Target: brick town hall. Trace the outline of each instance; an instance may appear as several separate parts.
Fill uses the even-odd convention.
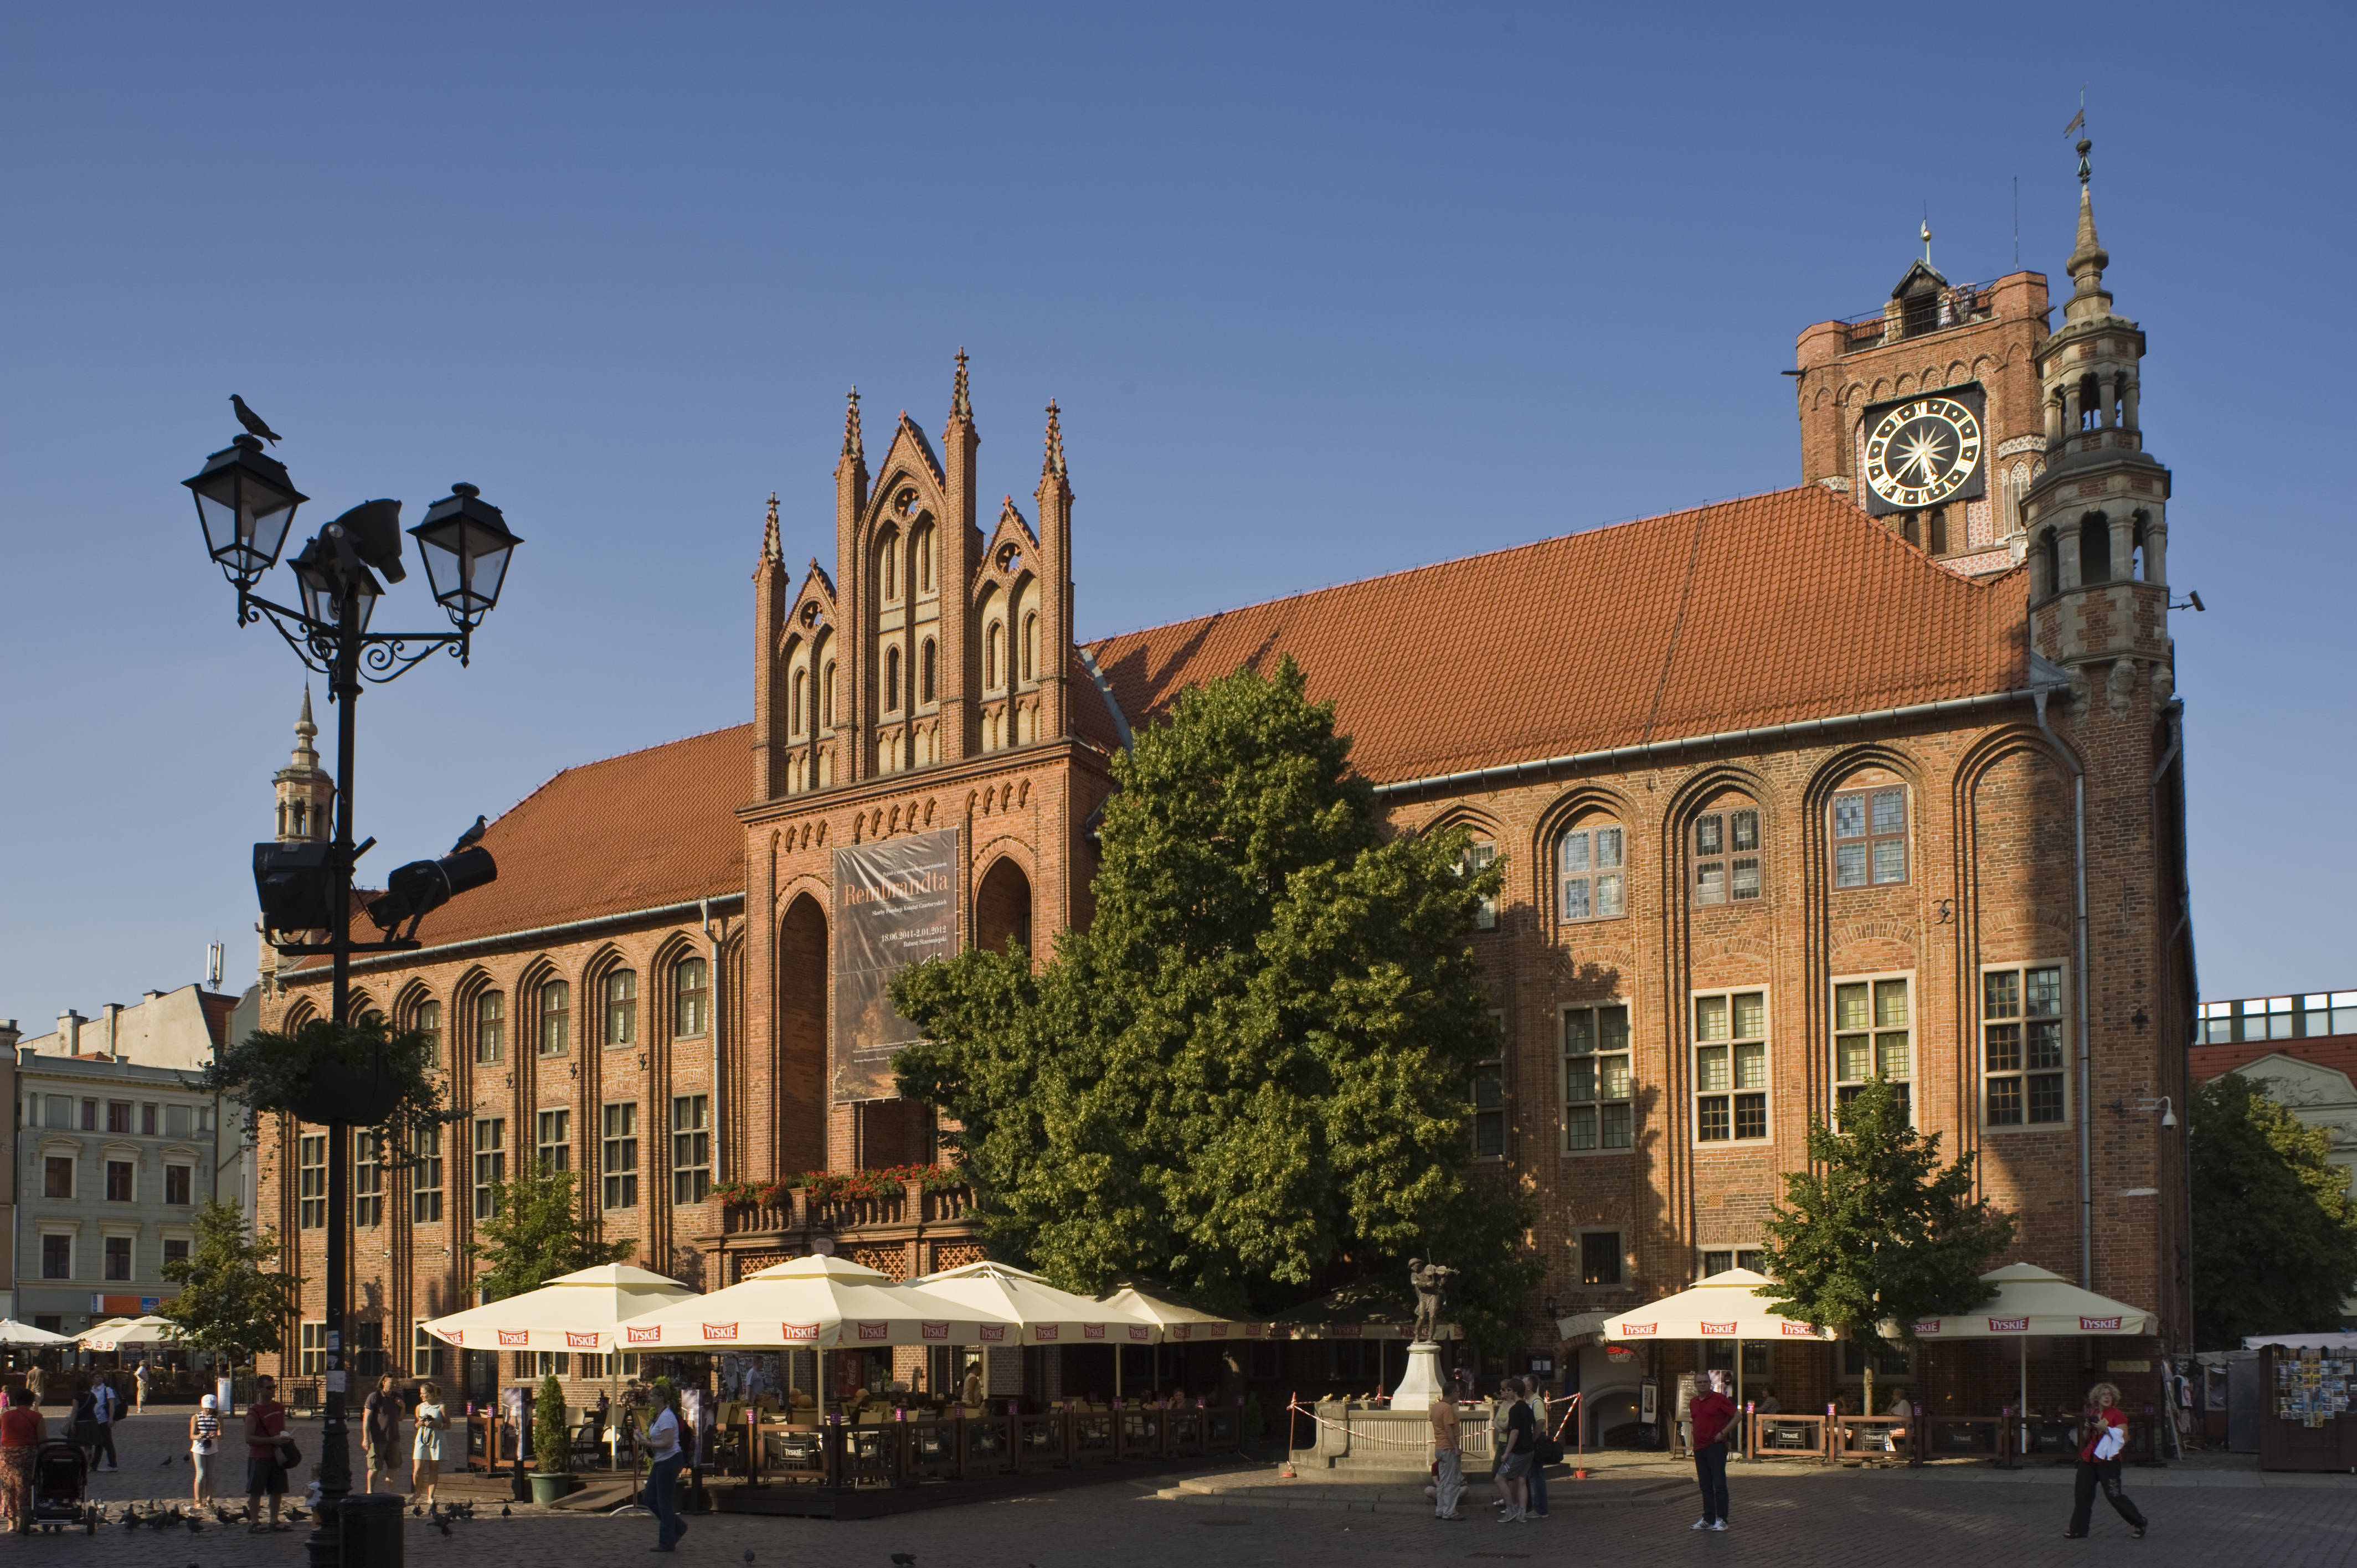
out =
[[[1476,945],[1509,1043],[1471,1087],[1478,1159],[1537,1197],[1546,1282],[1520,1310],[1527,1344],[1584,1389],[1598,1429],[1629,1419],[1641,1366],[1559,1343],[1558,1321],[1658,1298],[1749,1254],[1811,1122],[1875,1071],[1904,1084],[1917,1124],[1976,1155],[1986,1195],[2019,1218],[2011,1254],[2158,1314],[2158,1338],[2092,1342],[2094,1358],[2128,1368],[2190,1345],[2182,1129],[2159,1125],[2158,1096],[2183,1107],[2193,975],[2167,570],[2169,470],[2146,452],[2137,412],[2145,335],[2106,292],[2083,151],[2081,211],[2057,326],[2040,273],[1959,286],[1918,261],[1877,315],[1808,327],[1797,341],[1800,485],[1078,645],[1070,562],[1075,497],[1053,405],[1033,510],[977,510],[977,426],[961,355],[939,444],[903,414],[871,457],[855,395],[836,466],[834,568],[789,566],[774,500],[756,564],[751,723],[563,771],[489,828],[500,879],[432,918],[423,950],[356,961],[354,1006],[437,1033],[460,1121],[403,1172],[357,1144],[353,1341],[361,1370],[438,1371],[477,1400],[533,1369],[438,1349],[415,1325],[467,1304],[466,1249],[496,1181],[534,1158],[582,1174],[609,1236],[636,1238],[643,1262],[709,1290],[817,1243],[904,1278],[983,1255],[963,1188],[762,1206],[719,1202],[715,1183],[922,1163],[933,1153],[929,1109],[890,1097],[891,1018],[854,893],[881,868],[925,871],[946,892],[955,943],[1030,945],[1089,918],[1094,823],[1112,786],[1109,758],[1190,685],[1293,654],[1400,832],[1465,822],[1509,870]],[[260,1130],[260,1207],[317,1302],[325,1234],[321,1131],[274,1117]],[[1189,1385],[1373,1387],[1376,1347],[1340,1342],[1199,1347]],[[1813,1345],[1765,1348],[1747,1373],[1803,1409],[1859,1381],[1857,1352]],[[1110,1349],[990,1353],[993,1392],[1109,1390]],[[277,788],[281,838],[324,837],[334,784],[312,749],[308,711]],[[277,966],[264,950],[264,1025],[291,1026],[326,1005],[325,965]],[[1927,1400],[1994,1408],[1968,1357],[1944,1351],[1920,1372]],[[2031,1348],[2034,1402],[2084,1386],[2078,1342]],[[320,1329],[290,1324],[285,1372],[317,1366]],[[1555,613],[1610,591],[1609,620]],[[1692,1364],[1693,1347],[1663,1346],[1662,1375]],[[837,1387],[891,1372],[842,1368]],[[1889,1361],[1878,1386],[1919,1375]]]

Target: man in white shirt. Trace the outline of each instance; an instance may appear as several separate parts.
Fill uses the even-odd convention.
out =
[[[645,1501],[658,1520],[658,1543],[651,1551],[670,1552],[689,1528],[677,1511],[677,1479],[685,1459],[682,1429],[676,1410],[677,1391],[668,1379],[660,1379],[655,1385],[657,1412],[648,1430],[649,1446],[653,1460],[647,1486]]]

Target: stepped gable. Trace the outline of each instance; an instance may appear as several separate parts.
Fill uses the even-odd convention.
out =
[[[1089,646],[1132,727],[1165,715],[1184,689],[1249,666],[1265,671],[1287,652],[1304,668],[1312,699],[1334,702],[1357,768],[1380,783],[1568,754],[2018,689],[2027,683],[2024,572],[1976,582],[1954,575],[1831,490],[1808,486],[1602,528],[1105,639]]]

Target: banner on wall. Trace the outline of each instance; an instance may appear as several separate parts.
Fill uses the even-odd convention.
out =
[[[834,919],[834,1001],[831,1051],[831,1099],[834,1104],[897,1097],[890,1064],[895,1053],[922,1037],[919,1029],[893,1009],[887,992],[890,979],[902,966],[956,952],[959,832],[954,829],[837,849],[833,857]]]

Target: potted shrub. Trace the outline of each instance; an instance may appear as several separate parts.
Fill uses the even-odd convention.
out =
[[[565,1421],[565,1408],[562,1390],[554,1374],[544,1378],[536,1396],[533,1422],[534,1468],[530,1477],[534,1504],[552,1505],[570,1490],[569,1455],[570,1435]]]

